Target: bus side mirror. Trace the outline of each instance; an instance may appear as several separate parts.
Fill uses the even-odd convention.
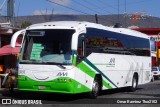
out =
[[[16,41],[18,37],[20,34],[24,35],[26,30],[24,29],[19,31],[18,31],[15,33],[13,35],[11,39],[10,45],[13,49],[16,45]],[[22,42],[23,44],[23,40],[22,38]],[[23,37],[24,39],[24,36]]]

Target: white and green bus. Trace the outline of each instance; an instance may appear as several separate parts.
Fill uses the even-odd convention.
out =
[[[24,91],[29,91],[61,93],[75,94],[79,93],[83,93],[87,92],[93,98],[97,97],[100,91],[103,90],[118,88],[123,87],[128,87],[132,91],[136,91],[137,85],[144,84],[150,82],[151,78],[151,61],[150,44],[149,37],[142,33],[123,28],[112,28],[108,27],[98,24],[86,22],[70,21],[58,21],[56,22],[51,22],[43,23],[32,25],[23,30],[24,36],[23,42],[20,55],[19,67],[18,74],[18,89]],[[18,35],[22,32],[20,31],[14,35],[11,41],[11,47],[15,47],[15,41]]]

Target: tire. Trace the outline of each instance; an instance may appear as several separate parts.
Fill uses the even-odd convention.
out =
[[[154,76],[152,76],[151,82],[154,82]]]
[[[157,80],[158,80],[158,76],[154,76],[154,79]]]
[[[132,86],[129,87],[129,90],[132,92],[136,91],[138,84],[138,78],[135,74],[132,79]]]
[[[158,74],[158,80],[160,80],[160,76]]]
[[[98,79],[99,78],[95,78],[92,85],[92,91],[89,93],[89,97],[93,99],[97,98],[99,94],[100,90],[100,85]]]

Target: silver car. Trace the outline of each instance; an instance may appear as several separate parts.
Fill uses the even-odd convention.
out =
[[[160,79],[160,67],[152,67],[152,71],[154,79]]]

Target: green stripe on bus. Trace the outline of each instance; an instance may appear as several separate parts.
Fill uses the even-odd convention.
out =
[[[77,67],[78,68],[82,71],[84,72],[93,78],[94,78],[96,73],[87,66],[82,62],[78,64]]]
[[[77,67],[78,68],[82,71],[89,75],[90,77],[94,78],[96,74],[96,73],[82,62],[78,64]],[[110,89],[113,88],[109,85],[108,84],[108,83],[103,80],[103,84],[106,88]]]
[[[72,63],[75,67],[77,60],[77,51],[73,51],[72,56],[73,56],[72,59],[73,57]]]
[[[98,72],[106,79],[116,87],[117,87],[107,76],[103,73],[93,64],[87,59],[84,60],[84,61],[93,68]]]
[[[73,65],[76,65],[76,58],[77,58],[74,54],[73,59]]]
[[[112,87],[107,83],[103,80],[102,82],[105,87],[109,89],[112,89]]]

